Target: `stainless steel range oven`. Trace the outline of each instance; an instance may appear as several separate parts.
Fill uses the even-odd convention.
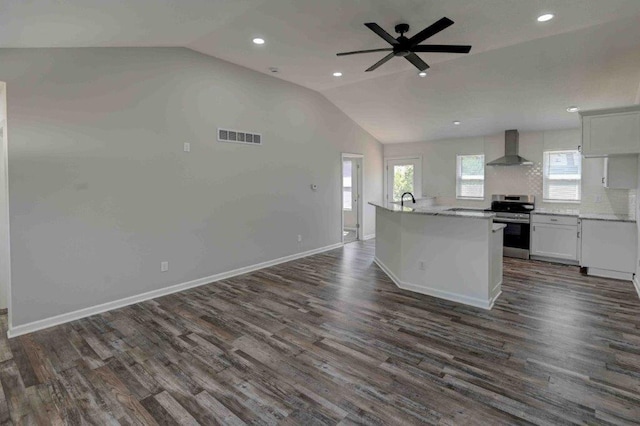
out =
[[[496,213],[494,220],[495,223],[502,223],[506,225],[504,232],[504,256],[529,259],[530,235],[530,212],[534,210],[535,202],[535,197],[527,195],[493,195],[490,211]]]

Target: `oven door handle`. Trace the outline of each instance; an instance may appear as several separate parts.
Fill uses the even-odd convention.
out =
[[[512,223],[525,224],[529,224],[530,222],[529,220],[502,218],[494,218],[494,222],[497,223]]]

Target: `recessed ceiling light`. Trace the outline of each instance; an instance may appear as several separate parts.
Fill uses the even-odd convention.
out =
[[[575,106],[571,106],[566,109],[568,113],[569,112],[574,113],[579,111],[580,109],[579,107]]]
[[[452,122],[454,123],[452,124],[456,125],[456,126],[461,124],[461,121],[456,120]]]
[[[254,44],[261,45],[265,44],[265,40],[261,38],[254,38],[253,41]]]
[[[424,71],[420,72],[417,74],[421,77],[426,77],[427,75],[428,74]]]
[[[343,75],[342,72],[334,72],[333,75],[335,77],[341,77]]]
[[[545,22],[549,21],[554,18],[554,15],[549,13],[541,15],[537,18],[538,23],[539,22]]]

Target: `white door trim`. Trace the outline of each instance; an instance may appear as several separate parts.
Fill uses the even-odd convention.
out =
[[[344,237],[343,233],[344,227],[344,214],[343,191],[343,180],[342,176],[343,170],[343,163],[345,159],[354,158],[361,160],[361,168],[357,171],[358,175],[357,178],[358,204],[357,209],[358,207],[357,221],[360,226],[357,232],[358,240],[363,240],[364,224],[364,216],[363,212],[364,208],[363,202],[364,184],[364,160],[365,156],[363,154],[349,153],[342,152],[340,159],[340,177],[339,181],[340,187],[339,193],[340,197],[340,203],[339,201],[340,208],[341,226],[340,230],[341,240],[344,244]]]
[[[415,172],[414,178],[419,185],[419,190],[413,195],[417,198],[421,198],[423,194],[422,193],[422,175],[423,159],[422,155],[411,155],[407,156],[384,157],[384,171],[383,194],[384,200],[387,201],[389,200],[388,187],[388,165],[389,161],[408,160],[412,160],[417,161],[420,166]]]
[[[8,170],[8,121],[5,115],[0,118],[0,128],[2,131],[2,139],[0,149],[0,161],[2,161],[0,168],[2,175],[3,186],[0,190],[0,196],[5,205],[0,215],[1,220],[0,226],[4,232],[1,232],[0,245],[0,308],[4,309],[6,307],[8,311],[8,328],[12,328],[11,291],[11,268],[10,245],[9,193]],[[6,115],[6,83],[0,81],[0,102],[4,103],[3,107]]]

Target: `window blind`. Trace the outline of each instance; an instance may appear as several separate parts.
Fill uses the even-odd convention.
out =
[[[545,151],[543,157],[543,196],[544,200],[555,201],[581,201],[581,154],[576,150],[567,150],[565,151]]]
[[[483,155],[457,155],[456,198],[483,199],[484,195],[485,161]]]

